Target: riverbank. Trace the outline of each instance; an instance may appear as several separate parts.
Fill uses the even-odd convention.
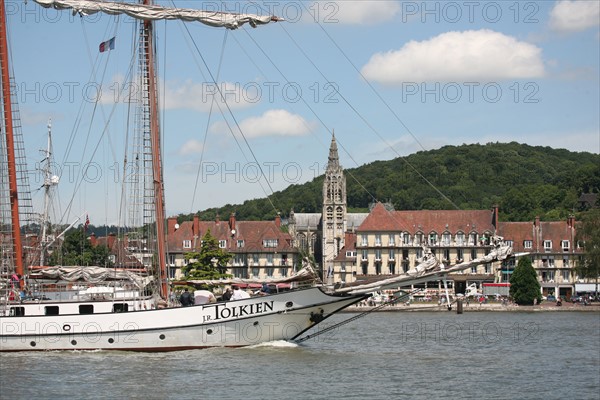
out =
[[[521,306],[514,304],[510,304],[504,305],[500,303],[492,303],[482,304],[470,302],[470,304],[463,303],[463,312],[547,312],[551,311],[556,312],[600,312],[600,302],[594,302],[588,305],[568,303],[563,302],[562,306],[556,306],[556,302],[543,302],[542,304],[533,306]],[[378,312],[414,312],[425,311],[429,312],[436,311],[448,311],[447,305],[439,305],[436,303],[420,302],[408,305],[400,304],[383,307],[376,310]],[[356,305],[347,308],[342,312],[347,312],[360,313],[374,310],[378,306],[360,306]],[[456,304],[453,304],[451,312],[456,312]]]

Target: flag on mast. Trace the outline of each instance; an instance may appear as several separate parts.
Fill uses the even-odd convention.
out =
[[[84,226],[84,232],[86,231],[89,224],[90,224],[89,217],[86,213],[86,218]]]
[[[113,50],[115,47],[115,37],[112,38],[104,42],[100,43],[99,48],[99,52],[101,52],[101,53],[106,51]]]

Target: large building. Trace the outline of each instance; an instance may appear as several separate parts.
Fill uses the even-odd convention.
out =
[[[181,269],[187,262],[184,254],[201,250],[201,238],[209,231],[219,241],[219,247],[234,255],[228,265],[224,266],[233,277],[258,279],[284,277],[289,276],[298,270],[298,249],[293,247],[291,236],[281,230],[281,219],[279,215],[272,221],[237,221],[235,214],[231,214],[227,221],[222,221],[218,218],[214,221],[201,221],[198,216],[194,216],[193,221],[187,221],[177,224],[176,218],[169,218],[167,222],[167,261],[169,268],[169,278],[181,278]]]

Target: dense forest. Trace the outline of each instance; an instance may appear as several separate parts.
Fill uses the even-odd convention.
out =
[[[500,219],[504,221],[532,221],[537,215],[543,220],[558,220],[566,218],[568,214],[579,211],[578,198],[583,193],[600,193],[600,155],[596,154],[522,144],[513,142],[448,146],[433,150],[419,152],[408,156],[387,161],[378,161],[356,168],[346,170],[348,209],[354,212],[367,211],[370,204],[376,201],[391,202],[396,210],[443,209],[488,209],[497,204],[500,208]],[[223,206],[199,211],[200,219],[211,220],[219,214],[222,219],[234,211],[239,220],[272,220],[279,210],[284,218],[292,209],[296,212],[321,212],[323,175],[313,180],[301,185],[292,185],[282,191],[273,193],[269,198],[249,200],[241,204],[228,204]],[[179,222],[191,219],[193,215],[178,215]],[[272,202],[278,210],[273,209]]]

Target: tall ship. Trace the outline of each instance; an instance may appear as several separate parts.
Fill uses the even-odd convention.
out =
[[[152,0],[143,0],[139,4],[84,0],[33,0],[41,7],[68,10],[83,15],[102,13],[113,15],[126,15],[138,21],[139,31],[137,46],[141,95],[139,134],[145,150],[141,169],[146,179],[140,182],[137,191],[150,200],[140,201],[144,216],[144,225],[152,229],[152,265],[140,272],[96,267],[45,267],[44,262],[48,241],[44,237],[38,268],[26,261],[23,253],[25,224],[22,218],[23,203],[27,203],[26,190],[19,183],[19,174],[26,175],[20,155],[23,140],[14,132],[19,125],[13,92],[4,0],[0,0],[0,52],[3,118],[0,152],[2,167],[1,182],[2,295],[0,301],[0,351],[89,350],[168,351],[214,347],[238,347],[279,340],[298,341],[309,336],[309,331],[333,315],[369,297],[371,292],[385,288],[397,288],[420,282],[445,279],[447,274],[510,256],[510,248],[497,237],[494,250],[483,258],[451,266],[444,266],[434,258],[426,256],[414,269],[389,279],[362,285],[343,287],[328,286],[319,281],[308,262],[295,274],[278,282],[298,282],[292,290],[235,300],[198,303],[188,307],[182,307],[172,301],[167,273],[165,234],[165,205],[157,65],[155,21],[172,20],[199,22],[212,27],[234,30],[245,24],[256,27],[282,20],[275,16],[161,7],[153,4]],[[24,289],[33,282],[66,282],[68,290],[54,296],[28,297]],[[100,45],[110,49],[114,44],[110,40]],[[201,282],[212,286],[225,282]],[[48,174],[48,188],[53,180]]]

